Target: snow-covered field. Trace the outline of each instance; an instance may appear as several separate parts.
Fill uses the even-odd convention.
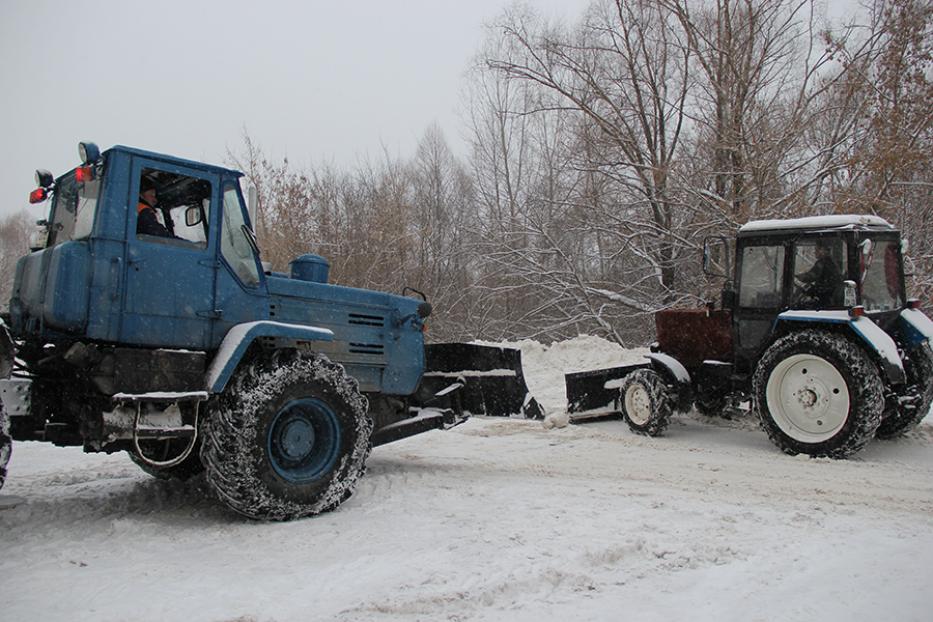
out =
[[[449,432],[433,432],[375,449],[357,493],[335,512],[291,523],[267,524],[244,520],[204,495],[203,482],[173,483],[149,479],[123,455],[99,456],[32,443],[16,443],[4,494],[26,497],[20,506],[0,511],[0,621],[144,621],[273,622],[326,620],[736,620],[933,620],[933,418],[929,417],[911,437],[895,442],[874,442],[854,459],[838,461],[785,457],[751,421],[706,421],[694,415],[676,418],[664,439],[635,436],[618,420],[547,430],[540,422],[476,418]],[[530,389],[551,412],[563,409],[563,373],[639,359],[637,354],[588,337],[547,348],[522,342]]]

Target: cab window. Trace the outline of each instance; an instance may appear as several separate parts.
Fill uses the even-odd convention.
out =
[[[900,308],[904,305],[904,296],[901,277],[900,252],[900,245],[897,239],[865,239],[858,245],[858,252],[861,283],[862,303],[867,311],[888,311]]]
[[[260,279],[257,263],[249,239],[238,191],[236,184],[228,183],[224,185],[223,204],[224,212],[221,239],[221,251],[224,258],[239,279],[248,286],[256,286]]]
[[[844,240],[837,238],[817,238],[796,241],[794,255],[794,272],[793,307],[800,309],[813,309],[836,308],[844,306],[844,282],[848,273],[846,263],[846,246]]]
[[[138,239],[152,242],[171,241],[186,243],[202,248],[207,246],[212,186],[208,180],[149,168],[143,168],[138,183],[139,192],[136,207],[137,224],[136,229]]]
[[[785,251],[783,245],[748,246],[743,249],[741,259],[739,305],[746,308],[775,309],[780,307],[782,299],[781,295],[784,271],[784,263]]]
[[[90,180],[82,182],[76,181],[74,170],[57,181],[52,206],[52,215],[48,245],[52,246],[67,241],[85,239],[90,235],[93,225],[100,191],[101,179],[99,174]]]

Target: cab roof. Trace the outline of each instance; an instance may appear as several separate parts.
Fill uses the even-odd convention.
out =
[[[185,166],[219,174],[225,174],[240,177],[244,174],[239,171],[219,166],[158,153],[121,145],[115,145],[103,153],[119,152],[172,164],[179,164]]]
[[[793,230],[798,230],[811,232],[820,231],[863,230],[878,230],[893,231],[894,227],[884,219],[874,215],[829,215],[779,220],[760,220],[748,222],[739,229],[739,235],[747,235],[771,232],[780,233],[787,233]]]

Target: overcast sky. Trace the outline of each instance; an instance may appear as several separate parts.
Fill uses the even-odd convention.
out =
[[[368,153],[378,157],[384,146],[391,154],[408,157],[428,125],[438,123],[457,152],[463,152],[458,111],[464,73],[483,40],[483,24],[495,18],[510,4],[507,0],[307,0],[294,2],[85,0],[77,2],[37,0],[0,0],[0,217],[27,206],[35,168],[48,168],[57,176],[78,164],[77,144],[81,139],[96,142],[102,149],[121,144],[222,164],[228,147],[240,147],[242,127],[271,154],[305,165],[324,161],[349,166]],[[576,18],[588,0],[538,0],[531,4],[556,17]]]
[[[27,206],[35,168],[47,168],[57,176],[78,164],[77,144],[81,139],[96,142],[102,149],[121,144],[222,164],[228,147],[239,148],[243,127],[271,156],[288,158],[302,166],[327,161],[346,167],[369,154],[377,158],[384,147],[394,156],[408,157],[428,125],[438,123],[454,150],[465,154],[458,113],[465,72],[484,39],[483,25],[498,17],[511,0],[411,0],[197,1],[81,0],[77,2],[40,0],[0,0],[0,218]],[[550,17],[576,20],[590,0],[536,0],[527,3]],[[43,218],[46,206],[31,208]]]

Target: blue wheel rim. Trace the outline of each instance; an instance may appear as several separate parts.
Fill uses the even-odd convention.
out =
[[[268,429],[267,450],[271,464],[276,473],[288,482],[297,484],[313,482],[331,471],[340,453],[341,437],[339,422],[335,412],[323,401],[312,398],[304,398],[288,402],[275,415]]]

